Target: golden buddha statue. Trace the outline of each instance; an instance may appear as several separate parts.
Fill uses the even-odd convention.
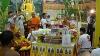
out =
[[[26,15],[26,21],[27,21],[32,18],[29,17],[31,17],[31,13],[34,12],[35,12],[35,7],[33,3],[33,0],[23,0],[23,3],[21,9],[22,12],[26,13],[25,17]]]

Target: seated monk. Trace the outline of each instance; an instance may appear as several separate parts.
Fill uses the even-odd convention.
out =
[[[38,16],[37,18],[33,12],[32,14],[31,25],[31,26],[34,30],[38,30],[40,26],[40,20]]]

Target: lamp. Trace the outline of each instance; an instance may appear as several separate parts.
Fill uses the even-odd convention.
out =
[[[91,9],[90,12],[92,14],[96,12],[95,9]]]

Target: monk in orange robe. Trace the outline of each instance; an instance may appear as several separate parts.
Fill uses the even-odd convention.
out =
[[[36,14],[32,13],[31,25],[31,28],[34,30],[38,30],[40,26],[40,18],[35,16],[35,15]]]

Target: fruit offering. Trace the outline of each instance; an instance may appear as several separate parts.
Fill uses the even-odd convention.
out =
[[[16,37],[15,41],[16,45],[15,50],[17,46],[17,49],[22,50],[26,50],[31,48],[31,42],[26,39],[25,37],[20,35],[20,33],[16,33],[15,36],[16,36],[15,39]]]

